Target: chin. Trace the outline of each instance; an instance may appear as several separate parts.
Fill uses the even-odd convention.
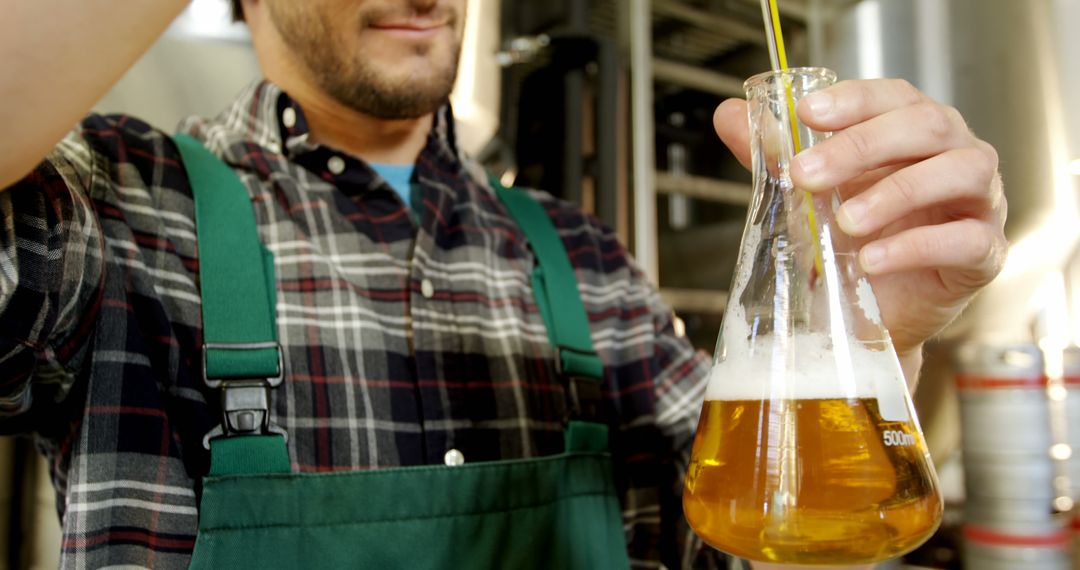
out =
[[[429,84],[443,80],[447,77],[453,77],[456,73],[456,61],[445,57],[441,52],[431,50],[426,53],[415,53],[403,54],[396,57],[390,57],[375,59],[368,59],[364,66],[375,71],[384,79],[384,83],[395,85],[402,85],[418,82]]]

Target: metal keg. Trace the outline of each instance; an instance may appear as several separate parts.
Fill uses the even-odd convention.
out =
[[[1049,452],[1052,441],[1046,385],[1041,352],[1033,345],[1006,345],[972,344],[960,348],[957,360],[957,384],[960,402],[962,451],[965,476],[966,520],[1002,531],[1043,530],[1054,523],[1051,505],[1055,495],[1053,484],[1054,464]]]
[[[1008,534],[1043,534],[1061,531],[1065,523],[1053,510],[1051,500],[984,498],[966,497],[963,508],[964,522]]]
[[[1080,502],[1080,347],[1070,346],[1063,352],[1063,382],[1066,389],[1065,410],[1065,441],[1073,451],[1067,461],[1067,471],[1070,481],[1070,494],[1074,500]]]
[[[1041,351],[1033,345],[1006,345],[972,344],[961,348],[957,356],[957,385],[960,402],[963,462],[965,474],[964,537],[964,566],[970,570],[1066,569],[1070,567],[1070,535],[1053,509],[1054,489],[1054,463],[1049,451],[1052,441],[1047,385]]]
[[[962,346],[958,355],[958,374],[956,379],[961,407],[962,448],[965,455],[1040,454],[1047,458],[1051,440],[1046,384],[1041,353],[1034,345],[997,345],[978,344]]]
[[[963,562],[965,570],[1068,570],[1071,564],[1069,549],[1070,536],[1068,531],[1059,528],[1049,532],[1022,534],[998,532],[981,526],[968,523],[963,526],[964,545]]]
[[[1074,501],[1074,512],[1071,524],[1071,530],[1074,553],[1073,558],[1073,570],[1080,570],[1080,513],[1075,505],[1080,502],[1080,347],[1070,346],[1065,349],[1063,355],[1063,383],[1066,389],[1065,410],[1066,442],[1071,448],[1072,452],[1066,464],[1070,485],[1070,494]]]
[[[1073,556],[1073,561],[1072,566],[1073,570],[1080,570],[1080,514],[1074,514],[1070,526],[1072,540]]]
[[[996,498],[1011,500],[1026,499],[1037,500],[1049,507],[1056,495],[1053,485],[1054,471],[1053,461],[1047,452],[1034,451],[1027,453],[970,454],[964,456],[964,472],[966,496],[973,499]]]

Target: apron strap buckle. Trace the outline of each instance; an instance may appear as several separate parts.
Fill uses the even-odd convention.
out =
[[[208,387],[221,390],[221,423],[204,436],[203,444],[205,448],[209,449],[210,440],[219,437],[228,437],[248,435],[278,434],[288,437],[284,430],[270,422],[270,394],[272,389],[281,384],[283,375],[282,349],[277,342],[261,343],[208,343],[204,345],[204,382]],[[233,351],[262,350],[275,347],[278,357],[277,376],[269,378],[207,378],[205,371],[205,360],[208,349]]]
[[[594,351],[585,351],[566,346],[557,346],[556,351],[556,370],[566,382],[570,398],[570,419],[584,421],[596,421],[599,417],[599,405],[602,395],[601,390],[602,364]]]
[[[565,376],[569,384],[571,401],[571,419],[590,422],[596,422],[599,418],[599,402],[601,398],[601,390],[600,383],[597,379],[580,376]]]

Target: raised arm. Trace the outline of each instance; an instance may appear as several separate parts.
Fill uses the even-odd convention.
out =
[[[6,128],[0,143],[0,190],[8,187],[30,172],[150,46],[187,4],[185,0],[6,0],[0,24],[0,122]]]

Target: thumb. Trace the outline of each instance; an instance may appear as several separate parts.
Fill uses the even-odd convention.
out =
[[[731,98],[722,102],[716,109],[713,117],[714,127],[721,140],[732,152],[741,164],[748,170],[751,166],[749,126],[747,116],[747,101],[737,98]]]

